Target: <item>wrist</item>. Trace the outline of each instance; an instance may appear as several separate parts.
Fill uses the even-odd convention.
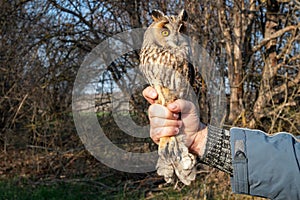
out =
[[[193,142],[190,146],[189,148],[191,152],[199,156],[200,158],[203,157],[203,156],[205,152],[205,147],[206,147],[208,131],[207,126],[201,123],[200,123],[199,127],[199,131],[196,132]]]
[[[208,165],[221,170],[230,174],[232,174],[233,169],[232,168],[231,148],[230,143],[230,136],[229,131],[216,127],[209,125],[207,127],[207,136],[204,153],[200,158],[202,162]]]

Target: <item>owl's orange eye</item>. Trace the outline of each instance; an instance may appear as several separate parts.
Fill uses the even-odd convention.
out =
[[[169,31],[168,30],[165,30],[161,31],[162,36],[164,36],[165,37],[169,35]]]

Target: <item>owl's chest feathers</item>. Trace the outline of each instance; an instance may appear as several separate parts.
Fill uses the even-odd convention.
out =
[[[181,49],[168,49],[153,47],[146,47],[141,50],[140,59],[142,65],[147,65],[147,67],[142,68],[142,72],[143,71],[146,76],[149,70],[151,70],[160,74],[161,76],[161,73],[165,73],[166,70],[172,70],[175,74],[175,71],[180,74],[184,74],[188,73],[188,63],[187,54],[185,48]],[[155,77],[150,77],[153,78]],[[156,77],[159,78],[161,77]]]
[[[156,48],[142,48],[140,59],[141,59],[141,70],[144,74],[150,85],[152,85],[157,91],[159,95],[158,103],[165,105],[177,99],[182,97],[186,92],[185,92],[188,87],[187,84],[189,83],[188,70],[188,62],[186,58],[186,54],[179,51],[175,52],[168,50]]]
[[[142,49],[141,56],[141,63],[144,64],[155,64],[162,65],[162,67],[166,67],[176,69],[183,67],[184,63],[187,62],[186,56],[187,57],[186,53],[181,49],[182,50],[176,49],[172,49],[172,50],[161,48],[154,48],[148,47],[150,48],[146,48]]]

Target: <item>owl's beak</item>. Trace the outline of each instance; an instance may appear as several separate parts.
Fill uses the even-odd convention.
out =
[[[170,47],[175,48],[179,47],[180,43],[179,35],[176,33],[174,33],[168,37],[167,42],[167,43]]]

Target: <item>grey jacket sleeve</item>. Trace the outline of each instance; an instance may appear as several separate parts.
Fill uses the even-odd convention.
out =
[[[295,137],[287,133],[279,133],[273,136],[268,136],[262,131],[237,128],[232,128],[230,131],[230,142],[232,157],[233,175],[231,179],[231,183],[233,192],[265,197],[272,199],[289,199],[293,200],[300,199],[300,143]]]

